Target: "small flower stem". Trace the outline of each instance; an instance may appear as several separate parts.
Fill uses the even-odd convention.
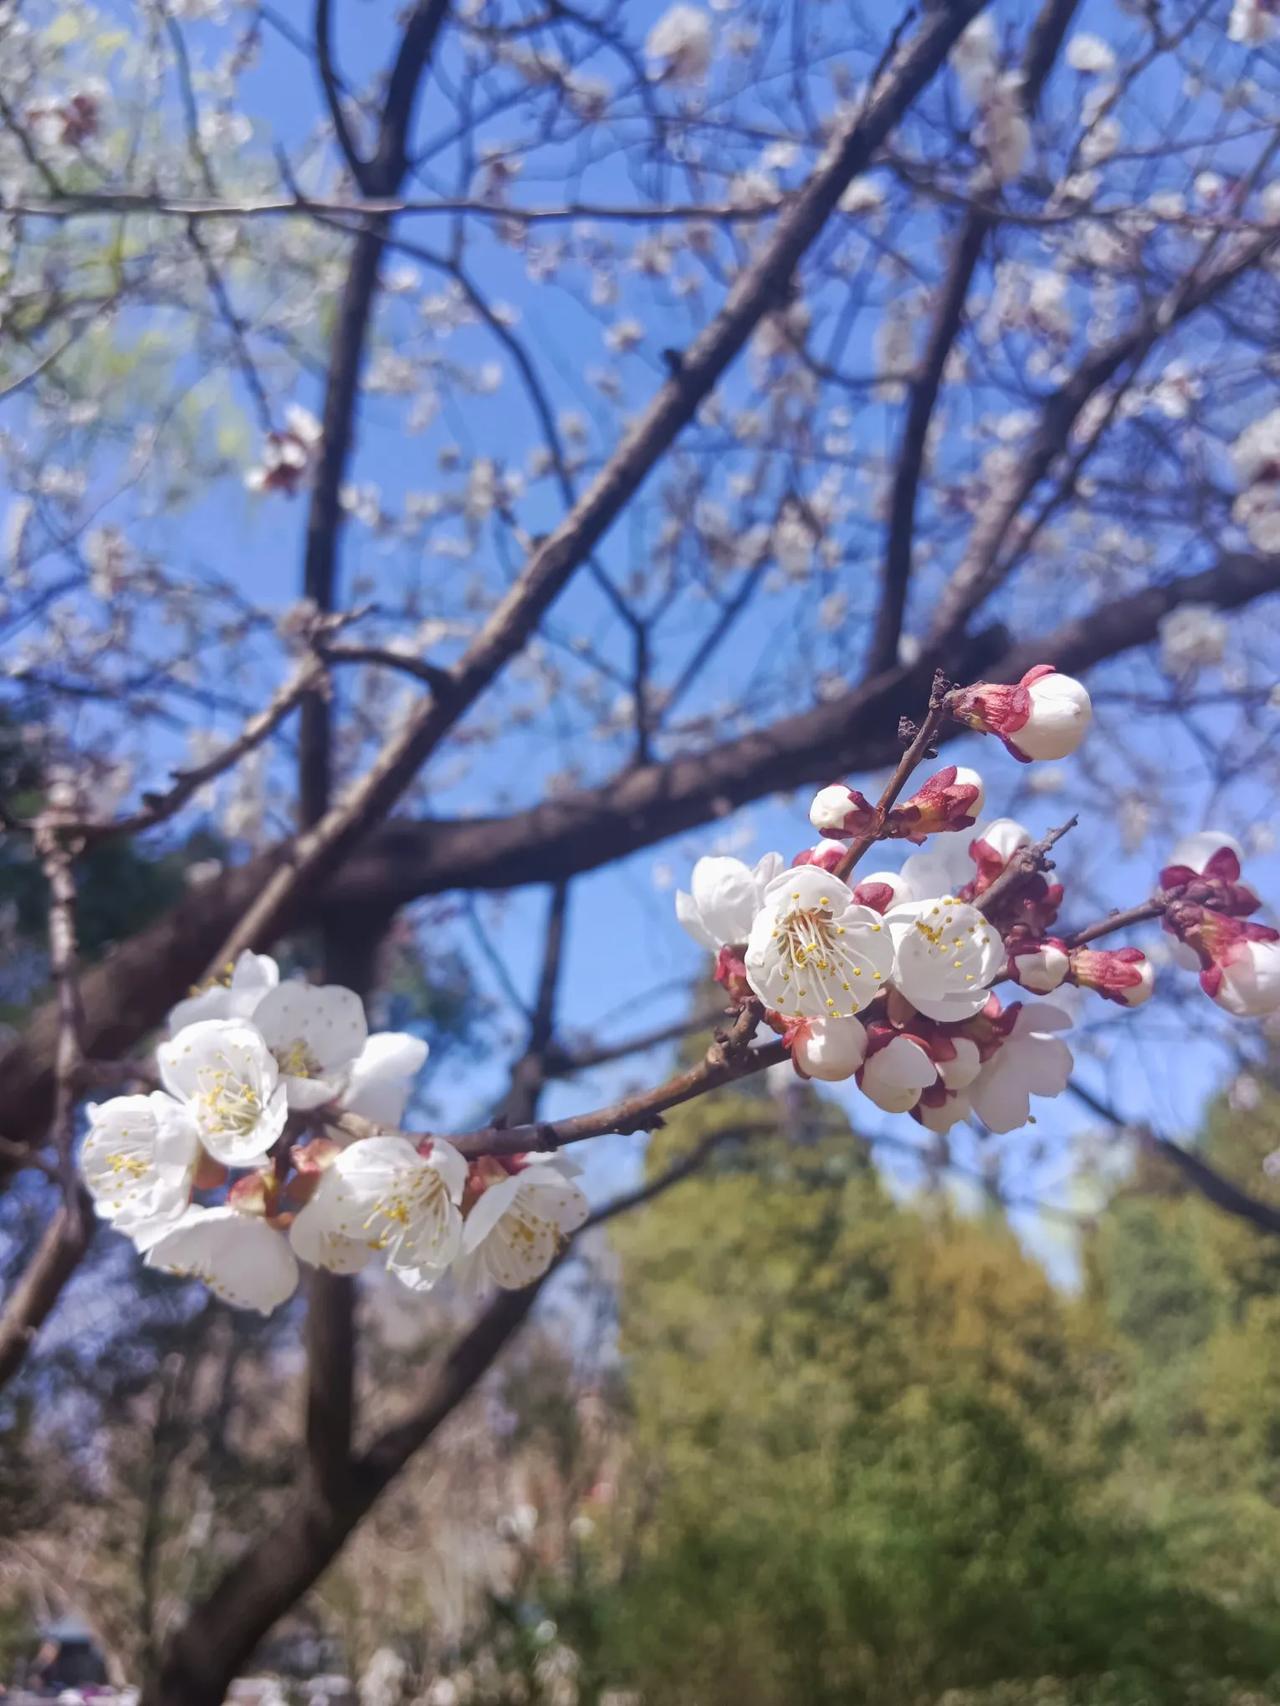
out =
[[[1078,817],[1074,814],[1065,823],[1049,831],[1040,841],[1014,852],[1004,869],[987,890],[973,901],[974,909],[988,915],[995,903],[1006,898],[1009,893],[1029,877],[1050,867],[1047,855],[1059,840],[1078,825]]]
[[[834,875],[846,881],[853,869],[869,848],[882,836],[889,812],[908,780],[929,751],[949,713],[952,695],[943,673],[940,669],[935,675],[927,714],[896,767],[875,808],[875,822],[872,829],[851,842],[834,869]]]
[[[1067,947],[1081,947],[1100,937],[1128,926],[1162,917],[1165,911],[1167,902],[1163,894],[1158,893],[1149,900],[1122,911],[1116,911],[1086,927],[1063,938]]]

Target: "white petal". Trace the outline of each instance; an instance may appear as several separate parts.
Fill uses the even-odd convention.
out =
[[[296,1215],[289,1232],[290,1243],[297,1257],[312,1266],[343,1274],[354,1274],[366,1266],[373,1253],[367,1241],[348,1237],[333,1229],[331,1224],[332,1206],[324,1194],[330,1175],[326,1173],[312,1199]]]
[[[358,995],[341,985],[316,986],[290,981],[267,992],[254,1011],[254,1021],[287,1076],[326,1078],[350,1065],[360,1054],[368,1035],[363,1005]]]
[[[490,1277],[503,1289],[519,1290],[535,1282],[548,1270],[558,1253],[559,1239],[555,1225],[525,1210],[518,1210],[502,1221],[492,1237],[483,1244],[484,1259]]]
[[[148,1095],[121,1097],[89,1109],[90,1128],[80,1154],[80,1169],[99,1214],[127,1232],[144,1223],[176,1218],[187,1205],[200,1148],[194,1124],[182,1105],[161,1092]]]
[[[1020,1038],[1041,1033],[1047,1033],[1072,1029],[1075,1021],[1068,1012],[1056,1004],[1048,1001],[1023,1003],[1016,1017],[1011,1032],[1011,1038]]]
[[[228,1303],[268,1315],[294,1292],[298,1278],[297,1262],[285,1237],[257,1216],[243,1215],[229,1207],[207,1209],[194,1206],[149,1249],[147,1266],[181,1277],[200,1279]]]
[[[677,920],[691,937],[702,947],[714,953],[720,945],[703,922],[700,912],[692,896],[685,891],[681,890],[676,892],[675,905]]]
[[[906,885],[908,892],[905,898],[916,901],[931,900],[937,896],[953,894],[975,876],[975,868],[968,850],[969,834],[941,836],[928,850],[912,854],[903,863],[899,879]]]
[[[522,1200],[532,1213],[556,1227],[562,1237],[568,1237],[582,1226],[589,1214],[589,1204],[582,1190],[574,1183],[557,1177],[531,1176],[538,1170],[530,1168],[522,1176],[523,1183]]]
[[[466,1253],[473,1251],[491,1234],[500,1220],[514,1205],[520,1190],[520,1178],[516,1175],[511,1175],[485,1188],[464,1219],[461,1249]]]
[[[978,1047],[973,1041],[965,1037],[956,1037],[951,1039],[956,1051],[954,1059],[937,1061],[938,1075],[949,1090],[956,1091],[964,1089],[973,1083],[981,1069],[981,1064]]]
[[[866,1030],[856,1017],[834,1019],[811,1021],[805,1033],[799,1037],[792,1050],[794,1061],[808,1077],[822,1081],[839,1082],[849,1078],[862,1065],[866,1051]]]
[[[763,855],[754,868],[753,875],[757,888],[758,894],[763,895],[764,890],[786,867],[784,856],[778,852],[770,852]]]
[[[1051,1097],[1064,1093],[1073,1067],[1073,1055],[1067,1044],[1057,1037],[1039,1036],[1032,1039],[1025,1046],[1028,1056],[1024,1077],[1032,1094],[1043,1097]]]
[[[1184,837],[1176,843],[1166,863],[1171,866],[1184,866],[1201,874],[1215,853],[1224,848],[1230,849],[1241,862],[1244,858],[1244,849],[1236,839],[1223,831],[1203,830]]]
[[[700,858],[693,868],[691,883],[693,898],[704,925],[718,945],[745,942],[760,902],[760,893],[751,870],[740,860],[725,855]]]
[[[384,1032],[371,1035],[349,1070],[342,1096],[343,1106],[377,1124],[395,1126],[401,1123],[416,1078],[429,1055],[428,1043],[410,1033]]]
[[[1002,1062],[1002,1054],[996,1055],[970,1090],[970,1099],[975,1112],[993,1132],[1000,1134],[1012,1131],[1026,1124],[1030,1114],[1029,1090],[1020,1075]]]
[[[267,955],[260,955],[245,949],[240,955],[233,970],[230,986],[232,993],[239,997],[258,997],[279,984],[279,969],[275,960]]]
[[[465,1186],[468,1169],[468,1164],[458,1150],[446,1140],[434,1137],[431,1142],[431,1150],[425,1158],[429,1165],[436,1169],[443,1179],[448,1196],[455,1204],[460,1202]]]
[[[978,986],[971,991],[963,993],[949,993],[937,998],[931,998],[916,991],[907,997],[920,1014],[942,1023],[960,1023],[980,1012],[989,998],[990,992],[986,986]]]
[[[230,991],[225,985],[215,985],[177,1003],[170,1012],[168,1020],[170,1035],[174,1036],[184,1028],[208,1020],[228,1019],[234,1016],[234,1002]]]

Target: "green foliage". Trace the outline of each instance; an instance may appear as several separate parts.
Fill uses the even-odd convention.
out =
[[[806,1094],[788,1114],[791,1134],[726,1149],[716,1167],[616,1232],[623,1265],[621,1331],[637,1461],[615,1537],[623,1567],[562,1597],[554,1609],[598,1686],[628,1684],[667,1706],[924,1706],[1239,1703],[1280,1698],[1280,1624],[1275,1587],[1280,1541],[1274,1502],[1280,1490],[1280,1301],[1268,1287],[1273,1243],[1227,1226],[1209,1205],[1145,1171],[1102,1221],[1081,1300],[1056,1292],[997,1216],[966,1222],[931,1201],[903,1208],[889,1199],[842,1118]],[[654,1143],[656,1169],[715,1124],[759,1123],[769,1104],[744,1097],[695,1106]],[[1215,1125],[1207,1138],[1221,1165],[1226,1138]]]

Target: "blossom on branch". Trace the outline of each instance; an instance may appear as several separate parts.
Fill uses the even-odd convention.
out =
[[[267,1315],[289,1298],[297,1287],[298,1266],[287,1239],[260,1215],[241,1212],[231,1205],[209,1208],[194,1205],[150,1244],[146,1257],[147,1266],[180,1278],[198,1279],[228,1303]]]
[[[846,883],[815,867],[807,866],[785,871],[766,887],[763,905],[750,930],[745,957],[746,978],[762,1003],[785,1017],[834,1017],[854,1015],[870,1003],[893,970],[894,952],[892,937],[878,914],[854,901]]]
[[[769,852],[753,868],[730,856],[707,856],[696,861],[691,878],[692,893],[676,892],[676,917],[698,944],[714,952],[722,947],[746,942],[768,886],[783,868],[782,855]]]
[[[588,1216],[588,1200],[573,1179],[574,1167],[563,1156],[533,1153],[505,1166],[496,1162],[474,1165],[468,1178],[468,1206],[462,1230],[461,1255],[454,1265],[455,1276],[461,1289],[474,1294],[494,1285],[506,1290],[520,1289],[540,1279]]]
[[[260,1032],[246,1021],[213,1019],[191,1024],[158,1048],[157,1059],[164,1088],[189,1110],[204,1148],[217,1160],[229,1166],[250,1167],[260,1164],[283,1131],[288,1110],[287,1093],[275,1059]]]
[[[194,1120],[182,1104],[161,1091],[147,1095],[125,1096],[88,1108],[89,1130],[80,1154],[81,1172],[99,1215],[113,1223],[117,1230],[133,1236],[146,1226],[161,1225],[178,1217],[187,1206],[201,1150]]]
[[[981,682],[956,694],[951,711],[955,718],[978,732],[996,734],[1015,757],[1022,761],[1057,760],[1075,753],[1088,731],[1093,712],[1088,692],[1080,682],[1046,664],[1033,667],[1015,686]]]

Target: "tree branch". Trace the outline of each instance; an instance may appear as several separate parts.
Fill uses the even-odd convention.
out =
[[[897,761],[897,722],[917,710],[927,693],[934,663],[927,659],[860,686],[845,696],[705,752],[630,771],[603,784],[502,818],[389,824],[337,871],[327,887],[283,915],[277,931],[295,927],[332,906],[400,905],[420,896],[454,890],[500,889],[558,880],[599,867],[769,793]],[[200,974],[238,915],[293,851],[286,845],[195,889],[162,919],[120,946],[81,978],[85,1048],[96,1059],[125,1055]],[[1124,596],[1004,651],[998,630],[973,640],[974,651],[948,659],[953,674],[1010,681],[1046,659],[1075,674],[1154,639],[1162,616],[1186,603],[1206,603],[1226,611],[1280,590],[1280,557],[1226,554],[1211,568]],[[0,1057],[7,1098],[6,1134],[12,1142],[39,1142],[51,1118],[54,1011],[46,1004]]]

